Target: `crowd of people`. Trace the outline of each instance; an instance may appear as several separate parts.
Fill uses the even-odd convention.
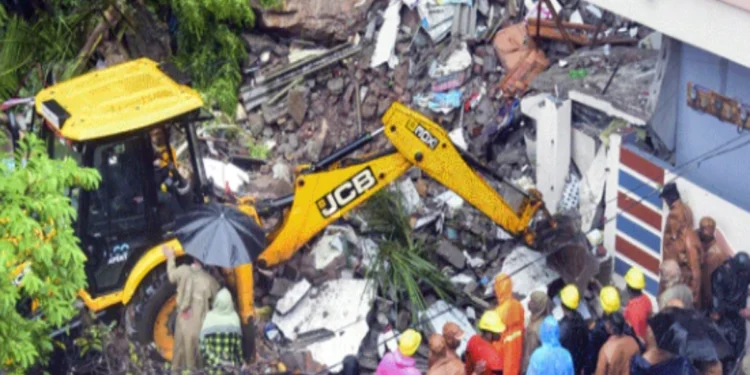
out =
[[[546,292],[536,291],[530,295],[527,306],[530,316],[526,325],[524,306],[512,296],[511,278],[501,274],[494,283],[498,304],[496,308],[484,312],[477,324],[478,333],[469,339],[463,357],[456,355],[464,332],[454,323],[445,324],[442,334],[436,333],[428,338],[429,354],[427,375],[610,375],[631,374],[635,375],[750,374],[750,358],[745,356],[745,321],[750,315],[746,305],[748,285],[750,281],[750,257],[742,251],[720,264],[711,274],[711,298],[706,309],[696,309],[694,290],[682,282],[678,262],[665,262],[662,266],[662,292],[658,298],[660,311],[656,313],[650,297],[644,293],[646,282],[644,273],[638,268],[631,268],[625,276],[626,289],[622,292],[613,286],[606,286],[600,289],[599,303],[602,316],[587,324],[580,312],[581,294],[575,284],[566,285],[557,295],[549,296]],[[398,349],[385,355],[377,369],[377,375],[420,375],[413,358],[421,343],[422,337],[416,330],[408,330],[400,337]],[[558,295],[564,316],[558,320],[551,314],[553,299]],[[713,345],[726,346],[728,350],[712,347]]]

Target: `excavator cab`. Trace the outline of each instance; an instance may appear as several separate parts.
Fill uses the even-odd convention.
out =
[[[176,219],[193,205],[202,203],[210,194],[197,145],[196,124],[206,119],[199,113],[204,104],[197,92],[179,83],[171,68],[146,59],[140,59],[70,80],[41,91],[35,99],[36,110],[46,121],[40,132],[47,143],[49,155],[54,159],[71,158],[81,166],[97,169],[101,176],[99,188],[93,191],[74,190],[69,192],[71,201],[78,213],[75,229],[87,258],[88,289],[81,292],[84,301],[94,301],[89,307],[96,311],[120,299],[131,272],[144,253],[166,241],[165,234],[172,231]],[[188,155],[181,164],[177,160],[180,153]]]

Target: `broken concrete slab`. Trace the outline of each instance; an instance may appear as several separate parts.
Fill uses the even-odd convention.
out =
[[[510,275],[513,282],[513,290],[514,294],[525,296],[538,287],[547,285],[561,276],[558,273],[547,266],[543,259],[543,255],[524,246],[517,246],[504,261],[501,270],[498,274],[503,273]],[[488,282],[485,292],[485,296],[491,296],[494,292],[494,282]]]
[[[572,132],[572,150],[571,148],[572,159],[578,169],[582,174],[588,171],[595,158],[597,150],[597,143],[595,138],[590,136],[580,129],[573,129]]]
[[[301,300],[302,300],[311,288],[311,284],[305,279],[302,279],[288,290],[284,295],[283,298],[278,301],[275,308],[278,313],[283,315],[287,313],[293,309],[297,304]]]
[[[413,214],[423,207],[423,203],[414,183],[408,178],[406,178],[396,184],[391,188],[397,191],[400,196],[403,207],[406,213],[409,215]]]
[[[464,268],[466,264],[466,258],[459,248],[454,245],[454,244],[447,240],[441,240],[438,245],[436,253],[440,258],[444,260],[450,264],[455,268],[460,270]]]
[[[261,16],[257,18],[262,22],[265,27],[272,28],[284,29],[294,33],[305,39],[328,42],[332,39],[339,40],[346,40],[350,35],[352,30],[357,29],[366,22],[366,14],[373,0],[285,0],[281,8],[255,7],[261,11]]]
[[[469,340],[476,332],[473,326],[468,319],[467,315],[458,308],[449,304],[443,300],[438,300],[423,312],[420,312],[419,317],[420,321],[425,323],[432,333],[442,334],[443,327],[447,322],[452,322],[458,325],[464,332],[464,334],[460,345],[457,349],[458,356],[461,357],[466,350],[466,346]]]
[[[357,355],[362,340],[366,337],[369,330],[366,318],[371,308],[375,293],[374,285],[371,281],[360,279],[340,279],[326,282],[317,290],[312,290],[298,303],[296,307],[285,315],[275,313],[271,321],[276,324],[286,337],[293,341],[307,333],[322,330],[331,331],[332,335],[306,345],[306,349],[310,351],[314,360],[319,363],[329,367],[330,371],[337,371],[340,367],[341,359],[348,355]]]
[[[589,231],[594,226],[596,217],[597,209],[604,195],[604,189],[607,178],[607,156],[605,147],[601,147],[588,169],[584,174],[580,192],[580,200],[578,210],[581,215],[581,229],[585,232]]]
[[[556,209],[561,198],[568,174],[571,154],[571,113],[572,105],[570,100],[560,101],[549,95],[540,94],[535,96],[524,98],[521,103],[522,112],[536,121],[537,127],[537,144],[536,187],[542,194],[546,206],[551,210]]]
[[[289,92],[287,99],[287,105],[289,114],[297,125],[303,125],[308,108],[308,91],[305,86],[297,86]]]
[[[238,192],[242,187],[250,182],[250,178],[249,174],[233,164],[226,162],[210,158],[203,158],[204,168],[206,173],[206,177],[213,182],[214,187],[222,191],[228,187],[232,192]]]
[[[339,234],[332,234],[330,235],[324,235],[313,247],[311,254],[313,255],[314,265],[317,270],[323,270],[337,258],[344,256],[345,246],[345,238]]]
[[[385,63],[394,58],[394,51],[401,21],[400,12],[402,5],[401,0],[391,0],[383,15],[384,21],[378,33],[375,49],[371,60],[370,67],[375,68]]]

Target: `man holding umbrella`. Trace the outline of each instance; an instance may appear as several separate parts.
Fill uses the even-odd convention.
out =
[[[726,261],[711,274],[712,286],[712,303],[711,316],[725,332],[725,337],[734,348],[734,357],[738,358],[743,353],[746,335],[746,319],[750,318],[750,311],[747,307],[748,287],[750,283],[750,258],[747,253],[739,252],[733,257]]]
[[[201,263],[196,259],[189,265],[176,266],[174,251],[166,246],[162,246],[162,250],[167,260],[167,272],[169,281],[177,286],[177,316],[174,335],[174,343],[172,363],[173,371],[179,373],[184,370],[192,370],[200,367],[199,343],[200,333],[203,321],[211,306],[210,302],[216,295],[220,287],[217,281],[204,270]]]

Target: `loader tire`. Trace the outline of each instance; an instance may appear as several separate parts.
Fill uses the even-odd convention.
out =
[[[141,344],[155,349],[153,355],[154,359],[168,361],[172,360],[172,355],[174,324],[174,310],[176,303],[176,286],[168,281],[165,267],[159,267],[153,271],[144,279],[133,298],[125,310],[125,321],[130,337]]]

